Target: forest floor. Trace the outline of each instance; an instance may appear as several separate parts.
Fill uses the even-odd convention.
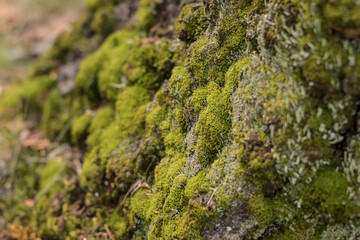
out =
[[[0,96],[10,84],[26,78],[28,69],[34,61],[46,51],[52,44],[60,33],[67,30],[72,22],[76,20],[83,9],[84,4],[83,0],[71,1],[73,0],[54,0],[50,1],[42,0],[0,0]],[[30,132],[27,125],[22,121],[22,117],[20,116],[10,122],[6,120],[7,119],[0,115],[0,180],[3,184],[3,179],[9,177],[13,163],[20,151],[21,147],[25,144],[35,145],[48,144],[42,137],[41,131],[37,130]],[[0,213],[0,239],[11,237],[17,239],[32,239],[31,235],[31,231],[28,227],[14,225],[5,227]],[[5,185],[0,187],[0,195],[5,194],[6,188],[10,187]]]

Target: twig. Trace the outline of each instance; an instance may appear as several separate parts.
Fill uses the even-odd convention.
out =
[[[209,199],[206,205],[206,206],[210,206],[209,205],[215,194],[218,188],[219,187],[215,188],[215,189]]]
[[[139,189],[141,184],[141,180],[138,180],[135,184],[134,183],[126,194],[124,198],[120,204],[121,205],[123,205],[125,202],[129,194],[135,192]]]

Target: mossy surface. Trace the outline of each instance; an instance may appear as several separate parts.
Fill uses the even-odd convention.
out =
[[[231,1],[205,1],[201,3],[180,4],[154,0],[140,0],[134,20],[117,32],[112,33],[115,6],[121,1],[88,1],[87,31],[84,24],[76,23],[73,29],[80,28],[79,35],[63,34],[33,72],[33,82],[26,81],[27,90],[14,86],[0,98],[0,109],[20,103],[29,103],[42,111],[41,124],[49,139],[64,143],[72,143],[77,156],[65,163],[71,167],[60,170],[63,162],[48,162],[38,176],[39,181],[30,181],[30,189],[45,190],[56,174],[54,188],[40,195],[31,215],[27,212],[23,222],[30,222],[43,238],[62,239],[65,235],[71,240],[80,234],[89,239],[111,232],[118,239],[355,239],[359,237],[360,161],[358,96],[359,92],[358,3],[354,1]],[[55,80],[48,76],[56,64],[66,61],[69,53],[84,46],[83,34],[89,31],[95,36],[85,44],[89,53],[81,64],[75,80],[75,89],[64,96],[54,87]],[[179,16],[167,16],[174,8],[178,8]],[[17,213],[26,207],[17,200]],[[32,176],[31,168],[24,164],[25,173]]]

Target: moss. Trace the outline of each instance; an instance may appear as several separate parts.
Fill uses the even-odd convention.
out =
[[[86,140],[86,142],[91,148],[100,144],[100,138],[102,133],[109,125],[112,121],[113,121],[114,117],[113,109],[109,106],[101,108],[97,111],[93,119],[92,120],[88,130],[89,131],[89,135]]]
[[[137,191],[131,199],[131,209],[134,213],[134,217],[135,216],[141,219],[146,219],[146,214],[149,208],[150,204],[150,196],[148,195],[149,191],[145,189],[141,189]]]
[[[171,77],[169,81],[169,89],[170,93],[176,100],[181,102],[181,104],[185,105],[189,97],[191,96],[193,83],[186,68],[179,66],[181,67],[176,67],[173,69]]]
[[[100,164],[99,152],[99,148],[94,148],[89,152],[87,153],[84,159],[80,181],[80,185],[85,188],[88,188],[92,190],[95,190],[97,186],[101,186],[102,178],[104,171],[105,167]]]
[[[15,84],[6,89],[6,90],[0,97],[0,105],[1,111],[5,112],[10,112],[16,109],[17,111],[22,110],[25,112],[32,109],[36,110],[42,107],[42,103],[46,98],[48,91],[54,88],[56,82],[54,79],[47,76],[39,76],[32,79],[25,80],[21,83]],[[23,109],[20,108],[23,106]]]
[[[40,189],[44,189],[46,187],[54,181],[61,181],[60,178],[60,176],[58,176],[58,179],[55,179],[58,173],[64,169],[61,167],[61,163],[56,160],[52,160],[46,163],[46,164],[41,171],[40,176]],[[53,188],[57,185],[52,184],[52,191],[55,192]],[[57,188],[58,190],[60,189],[58,188]]]
[[[163,211],[165,211],[165,213],[170,213],[173,211],[183,211],[184,208],[187,204],[188,199],[185,197],[185,193],[184,192],[187,182],[188,179],[184,176],[180,175],[176,177],[172,183],[172,186],[168,195],[165,200],[163,208]]]
[[[172,54],[168,49],[168,44],[165,40],[157,49],[154,45],[143,45],[141,41],[132,39],[136,36],[137,32],[133,30],[122,30],[110,36],[98,51],[89,56],[81,65],[76,81],[76,87],[81,91],[87,91],[91,93],[89,98],[95,100],[98,93],[107,99],[114,100],[120,89],[128,85],[132,85],[136,84],[145,88],[153,91],[158,89],[164,79],[170,71],[172,66],[171,60]]]
[[[148,91],[140,86],[133,86],[127,88],[122,92],[118,95],[118,98],[116,104],[116,111],[115,113],[117,118],[120,122],[122,128],[127,130],[129,134],[134,134],[138,131],[142,132],[144,131],[144,127],[146,112],[146,105],[149,100],[149,95]]]
[[[246,26],[247,26],[245,18],[251,5],[247,2],[243,2],[239,3],[229,3],[226,7],[220,10],[226,12],[219,21],[214,33],[209,40],[205,37],[200,37],[195,43],[190,46],[190,53],[187,62],[191,76],[195,79],[197,84],[201,86],[212,80],[216,82],[220,85],[224,85],[225,75],[231,64],[242,54],[238,54],[245,48]]]
[[[35,215],[35,216],[33,221],[34,227],[38,232],[41,237],[51,238],[56,236],[58,232],[58,230],[56,222],[57,218],[53,216],[53,212],[51,204],[51,199],[50,199],[46,195],[39,199],[37,206],[36,204],[36,209],[34,209]]]
[[[146,127],[150,129],[150,131],[158,131],[160,123],[165,119],[166,115],[166,111],[165,107],[161,106],[157,106],[149,112],[146,116]]]
[[[207,170],[203,170],[200,172],[195,176],[190,179],[189,180],[185,189],[185,195],[189,200],[191,196],[196,193],[207,193],[210,189],[210,184],[207,180],[206,178],[207,174]]]
[[[136,15],[137,26],[131,25],[108,37],[98,50],[88,56],[81,66],[76,81],[76,91],[64,97],[52,90],[43,106],[43,125],[51,139],[65,134],[65,142],[69,141],[68,127],[74,117],[88,109],[96,113],[94,119],[75,119],[72,128],[77,140],[85,131],[89,134],[79,187],[74,180],[64,182],[61,210],[57,212],[51,204],[57,199],[49,192],[38,199],[39,206],[34,222],[45,239],[68,237],[75,238],[87,232],[99,234],[106,231],[102,224],[107,223],[112,233],[119,239],[202,239],[212,225],[221,238],[272,239],[321,239],[323,230],[331,231],[331,224],[348,226],[347,230],[358,225],[358,174],[357,97],[358,49],[356,44],[357,6],[354,1],[315,1],[307,2],[275,0],[267,4],[264,0],[248,1],[206,1],[184,7],[174,28],[181,40],[157,40],[165,37],[157,32],[170,18],[162,9],[168,9],[170,1],[142,0]],[[120,1],[88,1],[88,14],[78,35],[65,34],[58,42],[58,49],[54,48],[42,62],[43,70],[47,75],[57,64],[73,58],[68,54],[75,49],[86,52],[96,45],[85,39],[78,41],[79,35],[92,34],[99,39],[111,31],[114,5]],[[38,90],[24,94],[11,88],[16,96],[41,102],[47,97],[47,91],[37,100]],[[224,233],[223,227],[234,220],[239,222],[231,231]],[[23,200],[19,197],[16,212],[26,212]],[[66,230],[60,233],[59,216],[65,219]],[[29,177],[30,190],[36,187],[36,178]],[[149,188],[143,184],[135,191],[139,178],[149,184]],[[241,212],[230,211],[241,202]],[[20,161],[23,168],[32,169],[30,165]],[[212,224],[217,217],[221,227]],[[45,168],[52,176],[54,170]],[[117,204],[126,197],[124,204]],[[15,97],[8,102],[19,101]]]
[[[47,51],[43,57],[46,59],[52,60],[57,59],[63,59],[65,55],[73,50],[74,50],[76,41],[79,39],[79,32],[75,32],[77,31],[72,29],[69,31],[67,31],[61,34],[56,40],[53,47],[52,47]]]
[[[223,95],[221,90],[215,82],[210,82],[208,89],[207,101],[208,105],[207,108],[200,113],[200,118],[199,122],[197,126],[196,133],[199,138],[197,146],[196,145],[197,157],[201,164],[206,165],[212,162],[217,154],[224,145],[231,126],[231,120],[229,115],[230,107],[230,100],[228,95]]]
[[[80,92],[86,92],[89,99],[97,100],[99,92],[104,96],[110,99],[116,97],[117,88],[113,86],[121,83],[121,73],[115,72],[112,69],[115,64],[119,70],[121,67],[126,62],[127,56],[124,52],[128,51],[132,43],[131,40],[137,35],[137,31],[130,29],[126,29],[117,32],[109,36],[99,49],[95,52],[89,55],[82,63],[76,78],[75,85],[76,89]],[[115,52],[121,53],[122,58],[113,57],[119,55],[111,55]]]
[[[251,196],[247,202],[247,209],[249,209],[251,215],[255,217],[258,223],[258,229],[263,230],[267,228],[271,221],[273,221],[275,217],[274,207],[271,199],[264,197],[262,193],[256,193]]]
[[[44,111],[42,117],[42,123],[43,129],[47,130],[47,132],[49,132],[55,128],[59,131],[58,123],[55,124],[54,123],[54,122],[50,120],[55,117],[54,116],[58,114],[60,109],[60,106],[58,105],[62,98],[60,94],[56,92],[52,93],[52,95],[51,93],[44,104]],[[55,135],[52,131],[51,136],[53,139]],[[64,124],[64,123],[61,119],[62,124],[61,124],[63,128]],[[60,119],[57,119],[57,122],[59,122]]]
[[[163,39],[161,43],[158,45],[156,45],[157,54],[156,59],[157,72],[161,74],[161,76],[168,77],[171,73],[173,69],[175,61],[179,61],[179,59],[173,59],[175,54],[177,53],[174,53],[180,49],[177,45],[176,47],[176,42],[168,39]]]
[[[200,112],[201,110],[205,108],[207,101],[208,91],[206,87],[203,87],[196,89],[192,95],[191,98],[190,102],[195,112]]]
[[[205,225],[208,221],[213,215],[213,214],[208,208],[205,203],[202,202],[200,195],[194,194],[189,201],[187,212],[180,218],[178,224],[179,224],[176,228],[175,232],[172,233],[172,236],[179,239],[201,239],[200,231]]]
[[[186,176],[179,175],[173,179],[171,188],[164,202],[161,213],[163,217],[161,224],[153,226],[150,234],[150,238],[161,237],[165,238],[192,239],[200,237],[200,231],[210,214],[208,209],[202,199],[201,194],[205,194],[210,189],[205,178],[205,171],[196,176],[188,180]],[[170,169],[172,169],[180,163],[178,159],[177,161],[173,163]],[[157,217],[154,214],[156,223]],[[168,176],[162,179],[166,179],[169,175]]]
[[[81,108],[82,107],[79,99],[74,99],[70,96],[63,97],[57,92],[51,92],[48,97],[44,103],[43,112],[41,121],[41,125],[50,139],[54,139],[59,136],[61,137],[60,141],[70,137],[69,130],[70,130],[72,118],[77,115],[78,115]]]
[[[177,130],[171,131],[167,134],[166,134],[164,138],[164,142],[165,146],[169,149],[178,149],[176,150],[182,149],[184,140],[186,136],[186,135],[179,127]]]
[[[95,12],[94,17],[94,18],[91,23],[91,28],[98,34],[105,37],[110,34],[114,30],[115,24],[115,11],[113,6],[109,6],[101,9]]]
[[[119,3],[125,0],[86,0],[86,5],[91,11],[96,12],[101,8],[101,7],[110,5]]]
[[[78,141],[84,140],[91,122],[92,118],[89,114],[85,113],[84,114],[74,119],[72,124],[71,127],[71,134],[73,143],[77,144],[81,143]]]
[[[350,36],[352,31],[360,26],[360,19],[359,15],[360,9],[360,5],[350,0],[343,0],[335,2],[324,3],[324,8],[323,13],[326,19],[330,22],[330,26],[338,30],[343,30],[347,31]]]
[[[195,41],[198,36],[202,35],[208,25],[207,20],[205,16],[204,9],[201,5],[197,4],[191,4],[183,7],[179,16],[175,24],[175,31],[178,37],[182,40],[187,42],[191,42]]]
[[[87,7],[93,10],[95,10],[100,7],[103,3],[105,1],[101,0],[86,0],[86,3]]]
[[[154,64],[156,60],[156,48],[152,45],[148,45],[140,47],[141,42],[138,42],[131,51],[126,63],[123,68],[123,71],[131,85],[136,84],[150,90],[156,90],[159,88],[161,83],[157,77],[156,68],[154,68]]]
[[[210,80],[207,76],[208,72],[208,67],[206,63],[204,63],[204,58],[205,60],[208,56],[207,57],[206,47],[209,41],[205,38],[201,37],[196,42],[191,45],[189,51],[190,49],[189,57],[187,60],[188,67],[189,71],[192,75],[192,78],[194,78],[196,86],[203,86]]]
[[[155,23],[156,21],[156,8],[159,1],[155,0],[141,0],[135,17],[139,25],[140,29],[146,32],[148,32]]]
[[[347,190],[348,184],[345,178],[341,174],[337,172],[332,169],[325,169],[321,171],[316,179],[312,184],[305,187],[302,193],[303,198],[305,207],[310,208],[316,205],[320,212],[330,214],[330,218],[334,218],[338,221],[347,221],[351,215],[356,214],[359,210],[350,200]]]
[[[152,193],[152,197],[151,198],[149,207],[146,213],[146,220],[148,223],[151,222],[155,222],[154,218],[155,220],[158,216],[162,216],[160,214],[160,210],[162,210],[166,196],[164,192],[159,191],[159,192]]]
[[[110,229],[114,234],[115,237],[120,239],[126,236],[127,228],[127,222],[125,218],[121,217],[119,217],[119,213],[117,209],[115,209],[111,215],[108,221],[108,225]]]
[[[176,155],[178,156],[175,156],[171,159],[167,158],[162,161],[155,169],[155,186],[158,191],[161,191],[168,192],[169,188],[171,187],[171,183],[175,177],[181,173],[181,171],[185,164],[186,160],[187,159],[180,155]]]

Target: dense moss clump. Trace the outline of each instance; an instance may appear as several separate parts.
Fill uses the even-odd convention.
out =
[[[175,30],[179,38],[180,39],[187,42],[192,42],[204,32],[208,24],[207,19],[206,21],[205,13],[204,9],[201,4],[193,4],[184,6],[175,25]]]
[[[0,98],[0,110],[20,104],[31,113],[41,117],[41,125],[48,138],[72,149],[73,155],[66,160],[49,161],[36,173],[21,160],[25,175],[39,179],[28,188],[41,193],[23,193],[18,199],[35,197],[35,207],[26,210],[22,224],[32,226],[44,239],[75,239],[79,236],[89,239],[112,235],[118,239],[357,239],[360,235],[360,184],[359,107],[359,3],[355,1],[262,1],[176,1],[142,0],[138,2],[92,0],[87,2],[87,16],[75,25],[79,35],[63,34],[34,70],[30,81],[10,87]],[[59,92],[51,73],[71,59],[69,55],[85,46],[87,50],[74,80],[74,89],[64,95]],[[124,5],[137,11],[122,29],[114,32],[116,14]],[[24,204],[17,200],[13,208],[18,212],[24,209]],[[7,221],[16,221],[8,213]]]

